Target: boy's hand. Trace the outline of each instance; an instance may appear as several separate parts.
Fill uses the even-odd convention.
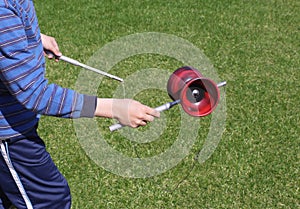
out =
[[[59,49],[58,45],[55,39],[55,38],[42,34],[41,33],[41,38],[44,49],[45,50],[51,51],[52,53],[58,57],[60,57],[62,54]],[[51,58],[52,60],[53,56],[54,55],[45,53],[45,57],[46,55],[50,60]],[[58,59],[55,60],[58,61]]]
[[[129,126],[135,128],[139,126],[144,126],[149,122],[153,121],[155,117],[160,117],[160,113],[154,109],[140,103],[140,102],[130,99],[98,99],[97,104],[97,106],[95,114],[96,116],[114,118],[116,119],[123,125]]]

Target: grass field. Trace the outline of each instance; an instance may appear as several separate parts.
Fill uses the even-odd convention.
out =
[[[124,1],[88,0],[43,1],[39,0],[35,4],[42,32],[55,37],[65,55],[86,63],[93,54],[107,43],[131,34],[146,32],[157,32],[175,35],[189,41],[203,51],[213,64],[220,78],[227,81],[226,94],[226,127],[219,145],[211,157],[203,164],[197,163],[192,171],[193,158],[202,145],[208,130],[210,117],[201,119],[202,127],[197,140],[189,154],[175,167],[162,174],[149,178],[125,178],[111,173],[96,164],[86,155],[79,142],[74,130],[73,121],[49,117],[42,117],[39,130],[56,164],[69,181],[73,199],[73,208],[256,208],[300,208],[299,177],[300,153],[300,36],[300,2],[295,0],[223,0],[181,0],[177,1],[163,0]],[[125,77],[140,69],[157,67],[167,69],[171,72],[181,66],[177,60],[157,55],[142,55],[129,58],[118,64],[110,72]],[[47,61],[47,76],[50,82],[57,83],[64,87],[73,88],[81,69],[67,64]],[[158,154],[172,145],[175,136],[164,133],[158,141],[135,145],[141,158]],[[129,156],[137,157],[132,143],[116,134],[111,134],[103,129],[108,142],[113,147]],[[151,106],[156,106],[168,101],[168,97],[157,98],[155,91],[146,93],[135,98]],[[107,79],[104,85],[98,88],[99,96],[110,97],[114,81]],[[176,133],[178,128],[176,123],[178,107],[166,114],[174,117],[168,127],[169,132]],[[109,126],[113,121],[105,119],[97,119],[100,128]]]

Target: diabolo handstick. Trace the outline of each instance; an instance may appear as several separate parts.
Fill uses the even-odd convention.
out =
[[[83,68],[97,73],[111,78],[117,80],[121,82],[123,82],[123,79],[114,75],[110,74],[100,70],[84,64],[78,61],[71,58],[67,57],[63,55],[61,56],[57,56],[52,53],[52,52],[47,50],[46,53],[46,54],[51,55],[57,59],[61,60],[63,61]]]

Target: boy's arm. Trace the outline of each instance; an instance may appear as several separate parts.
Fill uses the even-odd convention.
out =
[[[63,88],[55,84],[48,84],[48,81],[45,77],[45,64],[42,44],[36,17],[33,12],[29,13],[27,20],[32,20],[32,22],[26,24],[16,13],[10,9],[4,7],[0,7],[0,81],[7,89],[12,96],[23,106],[27,109],[38,114],[69,118],[88,117],[93,117],[96,105],[96,97],[85,96],[67,88]],[[91,108],[83,108],[86,104]]]

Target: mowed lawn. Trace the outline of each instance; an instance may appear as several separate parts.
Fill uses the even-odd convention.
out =
[[[106,44],[128,35],[145,32],[156,32],[174,35],[188,41],[203,51],[213,64],[220,79],[227,81],[226,94],[226,126],[220,142],[212,156],[203,163],[194,163],[193,159],[203,144],[209,129],[210,116],[200,119],[201,127],[196,142],[187,156],[175,167],[161,174],[148,178],[132,178],[122,177],[107,171],[88,157],[83,149],[75,132],[72,120],[49,117],[42,117],[39,127],[39,132],[58,167],[68,180],[73,198],[73,208],[79,209],[88,208],[300,208],[299,186],[300,138],[300,2],[295,0],[248,0],[181,0],[177,1],[165,0],[118,1],[98,0],[58,0],[46,1],[36,0],[35,4],[42,32],[56,38],[61,50],[65,55],[86,63],[93,54]],[[144,144],[134,143],[116,133],[111,134],[106,128],[115,121],[105,119],[97,119],[98,124],[107,141],[114,149],[131,157],[147,157],[157,155],[171,146],[178,131],[178,116],[179,106],[165,114],[169,117],[168,132],[175,134],[162,134],[158,140]],[[110,72],[124,78],[141,69],[152,68],[168,69],[170,74],[182,65],[178,60],[158,55],[145,54],[128,58],[114,66]],[[56,83],[64,87],[73,88],[82,69],[62,62],[47,61],[47,77],[51,83]],[[137,99],[150,106],[154,107],[170,100],[165,92],[152,90],[136,95]],[[106,78],[98,90],[98,96],[110,98],[117,82]]]

